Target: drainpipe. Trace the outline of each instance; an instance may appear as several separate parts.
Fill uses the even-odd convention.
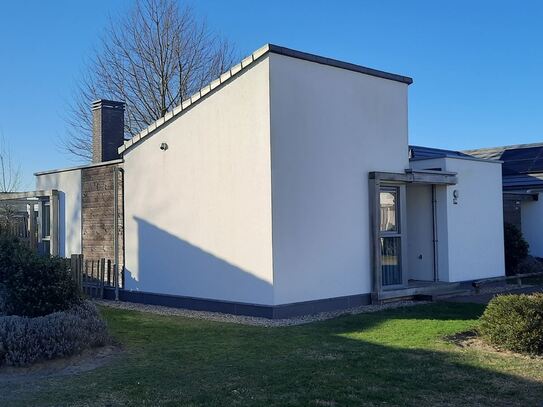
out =
[[[436,191],[436,187],[434,184],[431,186],[432,202],[432,213],[433,235],[433,260],[434,280],[435,282],[439,281],[438,264],[438,249],[437,226],[437,206]]]
[[[114,265],[115,287],[115,301],[119,301],[119,259],[118,224],[118,179],[119,169],[117,165],[115,165],[114,170],[114,178],[113,182],[114,196]]]

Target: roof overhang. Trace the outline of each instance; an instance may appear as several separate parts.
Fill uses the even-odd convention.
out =
[[[404,173],[380,172],[369,172],[369,178],[381,182],[390,182],[413,183],[421,184],[442,185],[454,185],[458,183],[457,173],[452,172],[425,170],[406,169]]]
[[[72,171],[103,166],[112,165],[122,164],[124,159],[116,159],[114,160],[107,161],[96,163],[85,164],[79,166],[69,167],[58,169],[47,170],[34,173],[34,176],[39,176],[51,174],[56,173]]]
[[[54,196],[58,196],[58,190],[53,189],[51,190],[43,190],[29,191],[9,193],[0,193],[0,201],[12,201],[17,200],[32,199],[49,197]]]
[[[542,190],[535,192],[531,190],[526,190],[528,191],[503,191],[504,199],[510,201],[538,201],[539,199],[539,192],[543,192],[543,190]]]

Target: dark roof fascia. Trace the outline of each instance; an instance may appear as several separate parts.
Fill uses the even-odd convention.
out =
[[[330,58],[320,56],[279,46],[273,44],[269,44],[269,52],[281,55],[317,63],[361,73],[372,76],[404,83],[409,85],[413,83],[413,79],[409,77],[370,68]]]
[[[421,161],[437,159],[456,159],[470,161],[486,162],[489,163],[503,164],[503,161],[499,160],[491,159],[485,159],[474,157],[457,156],[443,155],[439,155],[441,156],[429,157],[412,158],[408,160],[411,161]]]

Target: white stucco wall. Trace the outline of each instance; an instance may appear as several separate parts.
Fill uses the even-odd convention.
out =
[[[63,257],[69,257],[73,254],[79,254],[82,252],[81,243],[81,170],[77,169],[73,170],[57,172],[36,176],[36,190],[46,190],[57,189],[59,192],[59,255]]]
[[[530,253],[532,256],[543,257],[543,195],[539,194],[539,201],[521,201],[521,226],[524,237],[530,246]]]
[[[273,301],[270,158],[269,67],[268,58],[264,58],[235,79],[208,96],[153,135],[125,153],[125,177],[126,267],[125,282],[128,289],[148,292],[271,305]],[[168,151],[161,151],[159,147],[162,142],[168,143]]]
[[[501,276],[505,274],[504,263],[502,187],[501,164],[497,162],[455,158],[443,158],[430,160],[412,161],[411,167],[421,169],[440,168],[445,171],[456,172],[458,176],[458,185],[443,187],[437,187],[439,277],[441,281],[454,282]],[[453,190],[459,190],[458,204],[453,203]]]
[[[447,192],[448,210],[449,260],[449,281],[461,281],[505,275],[504,256],[502,187],[501,164],[497,163],[448,158],[446,158],[446,170],[459,173],[459,182],[454,188],[449,187]],[[453,192],[455,188],[459,193],[458,204],[453,204]]]
[[[403,172],[408,166],[407,117],[407,85],[337,68],[272,54],[270,58],[271,126],[274,276],[274,303],[280,304],[358,294],[371,292],[371,281],[368,176],[369,171],[384,171]]]

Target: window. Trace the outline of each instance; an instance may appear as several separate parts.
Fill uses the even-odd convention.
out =
[[[389,188],[385,189],[382,189],[380,193],[380,232],[398,232],[398,192],[397,188]]]
[[[391,286],[402,285],[403,281],[402,268],[402,255],[401,251],[402,239],[400,224],[400,188],[393,186],[381,187],[379,196],[380,200],[380,229],[379,233],[380,237],[381,267],[382,286]]]
[[[50,231],[51,217],[50,206],[49,202],[44,202],[42,208],[42,238],[46,238],[50,237]]]

